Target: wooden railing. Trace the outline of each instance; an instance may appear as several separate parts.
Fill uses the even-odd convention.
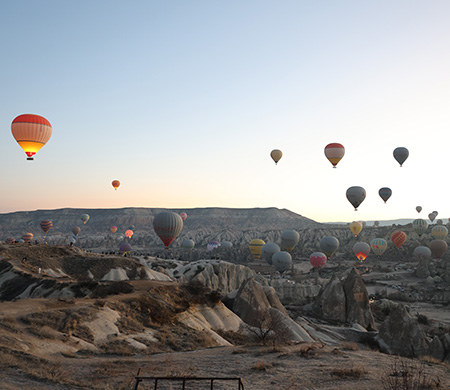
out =
[[[214,390],[214,384],[218,382],[231,381],[236,382],[237,390],[244,390],[244,385],[241,378],[231,378],[209,377],[158,377],[136,376],[135,379],[134,390],[139,390],[139,385],[144,382],[151,382],[146,385],[146,389],[150,389],[151,384],[153,384],[153,389],[156,390],[158,389],[158,384],[162,384],[162,382],[181,382],[181,390],[187,390],[186,383],[196,381],[210,382],[210,389]]]

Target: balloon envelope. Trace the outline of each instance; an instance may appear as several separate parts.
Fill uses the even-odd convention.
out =
[[[90,218],[91,217],[87,214],[82,214],[81,217],[81,221],[85,224],[87,223]]]
[[[436,214],[432,213],[431,212],[428,216],[431,222],[433,222],[435,220],[436,216]]]
[[[27,233],[23,235],[22,238],[23,239],[25,243],[29,243],[33,238],[34,237],[32,233]]]
[[[403,166],[401,165],[405,162],[409,155],[409,152],[407,148],[403,147],[399,147],[395,149],[393,153],[394,157],[396,160],[400,165],[401,168]]]
[[[119,248],[119,251],[123,253],[126,253],[131,251],[131,249],[132,249],[130,244],[126,243],[122,243]]]
[[[397,248],[399,248],[403,245],[407,238],[407,234],[402,231],[398,230],[392,233],[391,238],[392,241]]]
[[[154,231],[162,241],[167,249],[173,241],[174,241],[181,231],[183,227],[183,221],[180,215],[173,212],[161,212],[154,217],[153,223]]]
[[[228,249],[232,248],[233,244],[229,241],[226,240],[222,241],[221,242],[221,248],[224,249]]]
[[[387,241],[381,238],[376,238],[372,240],[371,239],[370,246],[371,248],[374,253],[379,256],[383,254],[387,248]]]
[[[74,235],[76,236],[80,233],[81,229],[80,227],[73,227],[71,230]]]
[[[431,235],[436,239],[443,240],[447,237],[448,233],[448,229],[443,225],[437,225],[432,228]]]
[[[357,258],[362,262],[362,261],[366,259],[366,258],[370,252],[370,246],[365,242],[358,242],[354,244],[352,249]]]
[[[120,185],[120,181],[118,180],[113,180],[112,182],[112,186],[113,186],[116,191],[117,189]]]
[[[416,210],[419,214],[422,210],[422,207],[421,206],[417,206],[416,209]]]
[[[339,247],[339,241],[336,237],[330,236],[326,236],[321,239],[320,243],[320,247],[323,253],[329,258],[331,258],[335,252],[336,252]]]
[[[273,150],[272,150],[270,154],[272,159],[273,159],[276,164],[277,164],[280,159],[282,158],[283,154],[281,150],[275,149]]]
[[[425,246],[419,246],[415,248],[413,253],[413,257],[419,260],[427,259],[431,258],[432,253],[431,252],[430,248],[429,248]]]
[[[33,160],[33,156],[48,142],[52,134],[52,128],[50,123],[48,120],[41,116],[33,114],[24,114],[16,117],[11,124],[12,135],[24,151],[28,157],[27,160]]]
[[[53,225],[52,221],[48,220],[44,220],[40,222],[40,226],[42,230],[46,233],[50,230]]]
[[[249,244],[249,248],[251,252],[255,259],[259,259],[261,256],[262,250],[262,246],[266,243],[262,240],[260,239],[252,239]]]
[[[193,249],[195,245],[195,242],[191,239],[185,239],[182,244],[182,247],[189,250]]]
[[[187,213],[183,212],[181,212],[180,215],[183,221],[185,221],[187,218]]]
[[[344,146],[338,143],[330,143],[325,147],[324,152],[327,159],[332,163],[334,169],[336,166],[343,157],[345,154],[345,150]]]
[[[279,245],[275,243],[269,242],[263,245],[261,249],[262,249],[262,256],[265,261],[270,265],[272,265],[272,257],[276,252],[280,252],[281,250]]]
[[[327,257],[324,253],[320,252],[315,252],[310,255],[310,261],[311,265],[315,268],[319,268],[323,267],[326,263],[327,261]]]
[[[290,269],[292,265],[292,259],[291,254],[285,251],[278,251],[273,254],[272,259],[272,264],[274,265],[275,269],[281,273],[282,273]]]
[[[216,241],[210,241],[209,243],[208,241],[207,247],[207,251],[213,251],[213,250],[218,248],[220,247],[220,243]]]
[[[300,239],[300,236],[298,232],[294,230],[284,230],[281,235],[281,244],[280,246],[282,250],[290,252],[293,250],[298,243]]]
[[[432,255],[433,258],[439,259],[444,255],[448,248],[448,247],[447,243],[443,240],[434,240],[427,246],[430,248]]]
[[[346,192],[346,196],[349,202],[352,204],[356,211],[359,206],[364,200],[366,197],[366,193],[365,189],[359,186],[354,186],[349,188],[348,188]]]
[[[363,226],[361,222],[357,221],[353,221],[350,225],[350,229],[354,236],[357,237],[362,230]]]
[[[428,227],[428,222],[423,219],[417,219],[413,221],[412,226],[415,232],[420,236],[424,233],[425,233]]]
[[[118,228],[115,226],[111,226],[110,229],[111,232],[113,233],[117,232]]]
[[[125,235],[127,238],[131,238],[132,237],[134,233],[133,231],[129,229],[130,230],[126,230]]]
[[[379,195],[383,200],[386,203],[389,198],[390,198],[392,194],[392,190],[391,189],[387,187],[382,187],[384,188],[380,188],[379,193]]]

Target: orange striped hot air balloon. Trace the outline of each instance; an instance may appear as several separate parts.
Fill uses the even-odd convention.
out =
[[[116,191],[117,189],[120,185],[120,181],[118,180],[113,180],[112,182],[112,186],[113,186]]]
[[[15,139],[22,148],[28,157],[27,160],[33,160],[33,156],[48,142],[52,134],[52,128],[50,122],[42,116],[31,114],[23,114],[16,117],[11,124],[11,128],[12,134]]]
[[[31,233],[27,233],[23,235],[22,238],[23,239],[25,243],[29,243],[33,238],[35,236]]]
[[[394,244],[397,248],[399,248],[403,245],[407,238],[407,235],[403,231],[397,230],[396,231],[395,230],[391,236],[391,239]]]
[[[339,143],[330,143],[325,147],[324,151],[327,158],[332,164],[334,169],[336,166],[343,157],[345,153],[345,149],[344,146]]]
[[[46,233],[50,230],[53,225],[52,221],[48,220],[44,220],[40,222],[40,226],[42,230]]]

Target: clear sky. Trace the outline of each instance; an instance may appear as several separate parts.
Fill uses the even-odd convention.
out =
[[[0,2],[0,127],[1,189],[0,212],[70,207],[91,208],[145,207],[182,208],[205,207],[283,207],[320,222],[416,218],[415,206],[422,205],[421,218],[436,209],[443,220],[450,217],[450,185],[447,173],[450,154],[450,0],[359,1],[245,0],[220,1],[202,0],[95,1],[4,0]],[[21,113],[36,113],[48,119],[54,130],[50,140],[30,163],[12,136],[9,124]],[[333,141],[345,145],[346,155],[335,170],[324,156],[324,147]],[[363,186],[368,196],[356,213],[344,195],[349,186]],[[410,156],[401,169],[391,154],[398,145],[409,148]],[[378,188],[388,186],[394,191],[386,206],[378,195]],[[281,149],[285,155],[276,167],[269,155],[272,149]],[[121,187],[115,192],[110,184],[113,179],[121,180]]]

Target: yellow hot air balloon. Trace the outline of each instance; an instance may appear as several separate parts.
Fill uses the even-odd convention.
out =
[[[261,257],[262,251],[262,247],[265,243],[263,240],[259,239],[253,239],[249,244],[249,248],[251,252],[255,259],[259,259]]]
[[[353,221],[350,225],[350,229],[352,233],[353,233],[356,238],[362,230],[363,226],[361,222],[357,221]]]
[[[274,160],[274,161],[276,165],[281,158],[282,158],[283,154],[281,150],[275,149],[273,150],[272,150],[270,154],[272,159]]]
[[[48,142],[52,134],[52,128],[50,122],[42,116],[31,114],[23,114],[16,117],[11,124],[12,135],[24,151],[28,157],[27,160],[33,160],[33,156]]]

